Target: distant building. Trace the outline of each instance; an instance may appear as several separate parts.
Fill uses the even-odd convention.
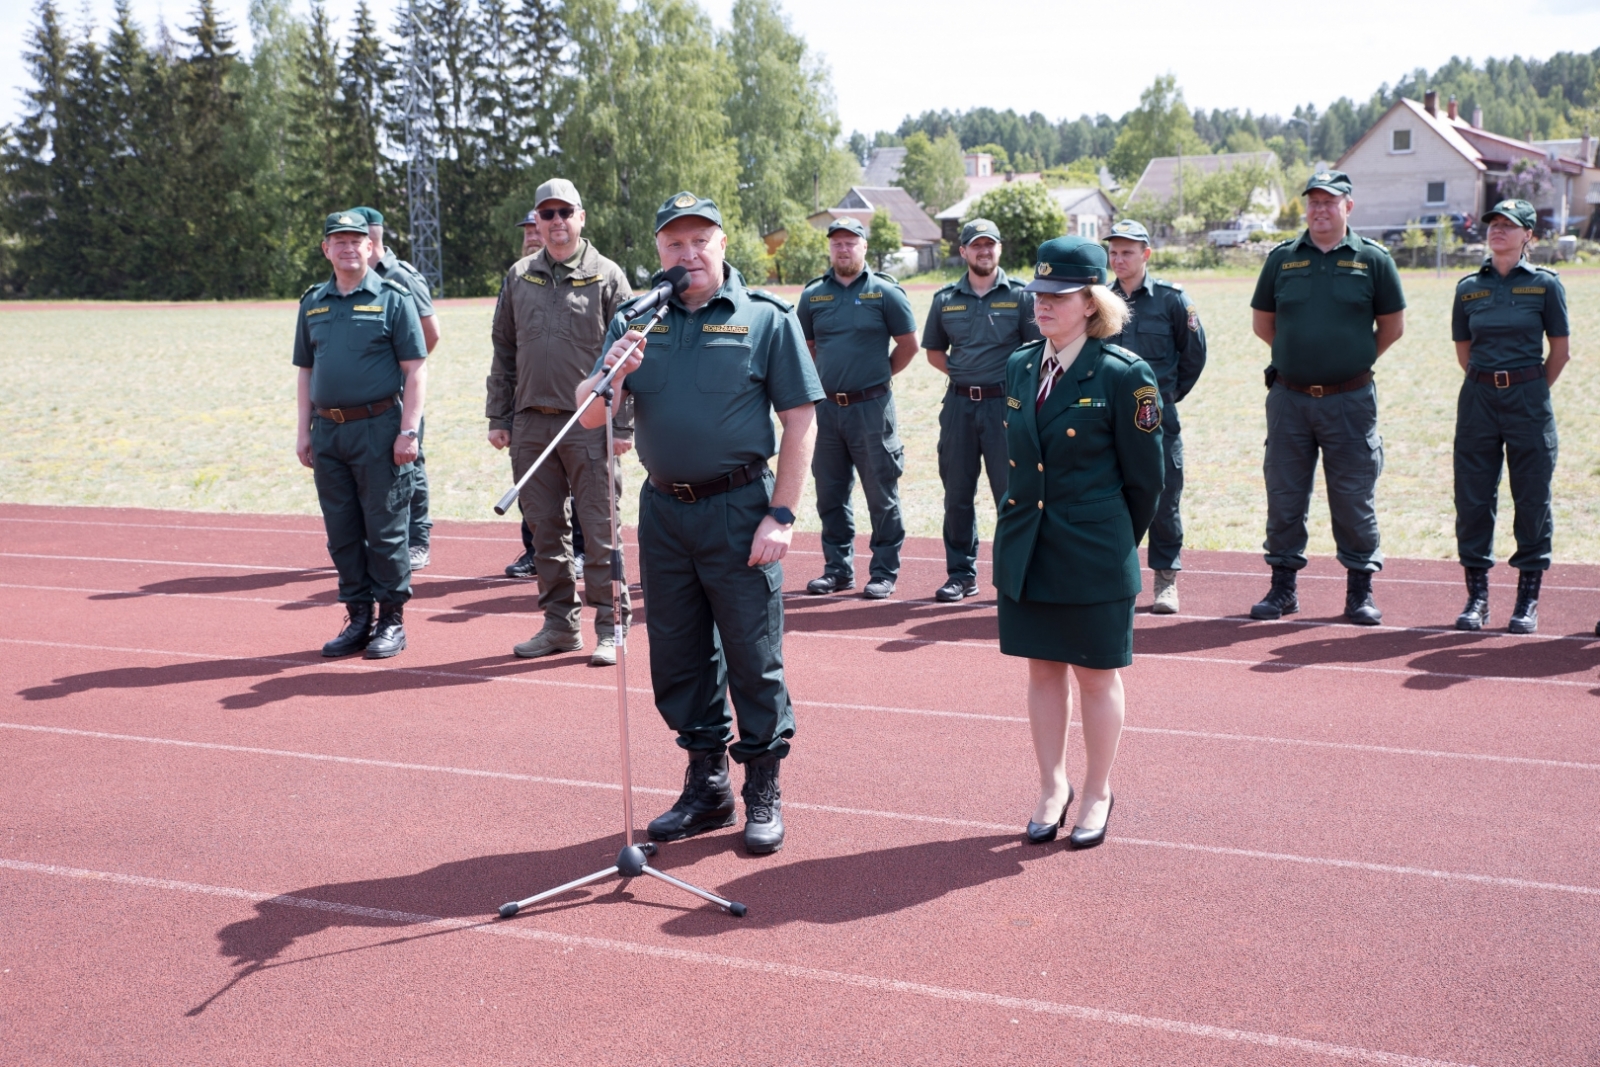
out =
[[[1067,217],[1066,232],[1098,240],[1106,234],[1116,216],[1115,207],[1101,189],[1088,187],[1061,188],[1053,187],[1047,190]],[[1009,181],[1040,181],[1040,176],[1036,173],[1001,176],[996,181],[985,183],[979,190],[934,216],[940,225],[942,239],[952,246],[958,241],[962,220],[972,214],[973,205],[985,193]]]
[[[825,228],[836,218],[847,216],[857,218],[870,231],[872,216],[881,207],[900,228],[903,254],[898,269],[901,273],[920,272],[934,269],[940,257],[941,234],[939,226],[905,190],[895,186],[873,187],[859,185],[851,188],[838,204],[808,217],[808,221],[819,228]]]
[[[906,153],[905,147],[872,148],[862,175],[861,184],[866,187],[887,187],[899,181]]]
[[[1142,205],[1147,209],[1166,204],[1178,195],[1180,172],[1191,171],[1204,176],[1243,165],[1255,164],[1277,173],[1278,163],[1276,153],[1264,150],[1259,152],[1229,153],[1206,155],[1156,157],[1150,160],[1126,201],[1125,214],[1138,218]],[[1206,224],[1236,224],[1239,229],[1273,229],[1286,200],[1280,182],[1275,181],[1257,190],[1250,209],[1236,219],[1205,219]]]

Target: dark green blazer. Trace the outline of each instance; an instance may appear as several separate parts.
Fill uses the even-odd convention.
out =
[[[1128,350],[1091,338],[1040,409],[1034,410],[1044,341],[1023,346],[1009,358],[1006,377],[1009,478],[994,537],[994,578],[997,588],[1010,599],[1072,604],[1103,603],[1132,597],[1142,589],[1137,549],[1154,516],[1164,477],[1160,398],[1151,366]]]

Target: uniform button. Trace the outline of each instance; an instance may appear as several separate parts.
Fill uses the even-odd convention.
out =
[[[1010,505],[1015,505],[1016,502],[1015,499],[1009,499],[1008,497],[1007,504]]]
[[[1069,437],[1074,437],[1076,432],[1074,428],[1068,428],[1065,434]]]
[[[1041,462],[1037,466],[1038,471],[1043,472],[1044,470],[1044,466]]]
[[[1044,505],[1042,501],[1039,501],[1037,505],[1040,510],[1044,509]]]
[[[1014,460],[1010,460],[1009,462],[1011,467],[1016,467],[1016,461]]]

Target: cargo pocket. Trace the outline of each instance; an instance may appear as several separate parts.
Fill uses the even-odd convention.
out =
[[[1383,439],[1380,433],[1375,430],[1366,435],[1366,442],[1371,454],[1373,473],[1374,478],[1381,475],[1384,465]]]

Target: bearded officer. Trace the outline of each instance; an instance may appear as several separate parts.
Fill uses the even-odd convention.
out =
[[[685,191],[666,200],[656,214],[656,243],[663,271],[679,265],[688,271],[688,286],[615,378],[619,397],[633,397],[640,460],[649,474],[640,494],[639,531],[642,588],[649,605],[650,666],[656,706],[688,755],[684,789],[676,804],[648,826],[652,840],[673,840],[733,825],[735,814],[727,757],[745,766],[746,848],[756,854],[775,852],[784,842],[778,770],[796,728],[782,663],[782,568],[815,439],[815,405],[824,394],[791,306],[769,294],[747,288],[741,274],[725,262],[727,240],[716,203]],[[597,374],[578,387],[577,403],[588,395],[601,370],[619,360],[644,323],[625,306],[611,325]],[[604,408],[596,403],[584,412],[585,425],[603,426]],[[773,412],[783,427],[781,447],[774,442]],[[739,726],[735,742],[730,696]],[[777,453],[776,475],[766,464]]]
[[[1172,614],[1180,610],[1176,579],[1181,566],[1183,531],[1180,507],[1183,484],[1183,453],[1178,404],[1195,386],[1206,364],[1206,339],[1198,312],[1181,285],[1150,276],[1146,268],[1152,252],[1146,227],[1134,220],[1121,220],[1113,226],[1107,243],[1109,263],[1116,279],[1110,290],[1128,304],[1132,316],[1120,332],[1107,341],[1134,352],[1148,363],[1156,375],[1162,398],[1163,424],[1164,482],[1160,500],[1150,525],[1147,561],[1155,577],[1153,614]]]
[[[845,217],[834,220],[827,229],[831,269],[806,284],[796,313],[826,394],[817,414],[817,441],[813,461],[825,573],[807,584],[808,594],[821,595],[849,589],[854,584],[854,521],[850,502],[857,471],[868,503],[872,527],[870,577],[863,590],[865,598],[881,600],[893,594],[905,534],[897,489],[904,462],[890,380],[908,366],[917,352],[914,317],[905,293],[891,275],[866,269],[866,230],[857,219]]]

